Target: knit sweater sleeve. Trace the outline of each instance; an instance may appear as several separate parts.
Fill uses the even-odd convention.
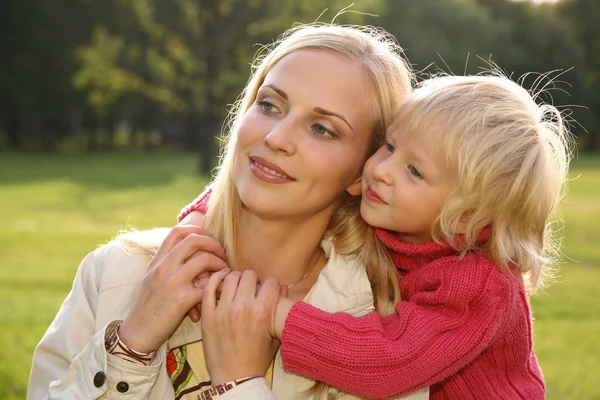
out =
[[[360,318],[344,313],[329,314],[304,303],[297,303],[290,312],[283,329],[281,349],[284,366],[287,370],[321,381],[350,393],[371,398],[383,398],[403,395],[441,381],[465,366],[489,346],[510,312],[510,299],[514,297],[509,277],[502,273],[496,265],[487,260],[467,257],[461,261],[448,257],[426,265],[423,270],[407,275],[402,282],[404,300],[396,305],[394,314],[384,317],[375,313]]]
[[[207,187],[196,199],[184,207],[180,212],[177,218],[179,223],[188,215],[194,211],[198,211],[202,213],[202,214],[206,214],[208,208],[208,204],[212,191],[211,187]]]

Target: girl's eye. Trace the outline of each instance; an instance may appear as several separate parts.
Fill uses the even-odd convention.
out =
[[[313,129],[318,135],[329,138],[333,138],[337,137],[337,135],[331,131],[320,124],[316,124]]]
[[[408,168],[410,174],[419,179],[423,179],[423,175],[421,174],[417,168],[412,165],[409,165]]]
[[[277,110],[277,107],[271,103],[265,100],[264,100],[257,103],[261,108],[263,112],[270,113]]]
[[[389,143],[386,143],[385,146],[388,152],[393,153],[395,150],[394,146]]]

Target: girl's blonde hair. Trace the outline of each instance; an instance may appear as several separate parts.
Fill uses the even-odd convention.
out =
[[[542,284],[558,254],[558,243],[555,226],[557,208],[565,187],[571,153],[571,137],[566,123],[558,109],[548,104],[536,105],[536,97],[516,83],[498,73],[464,77],[452,76],[440,76],[424,81],[401,107],[391,129],[404,129],[412,134],[425,134],[434,139],[439,154],[444,156],[449,170],[456,181],[433,228],[432,235],[437,242],[444,240],[455,244],[463,255],[477,248],[477,239],[484,230],[490,230],[490,238],[481,250],[490,258],[505,267],[512,264],[523,273],[528,288],[532,293]],[[463,240],[457,241],[455,236],[460,227],[465,230]]]
[[[238,236],[242,234],[239,224],[242,204],[234,182],[232,173],[238,126],[244,115],[254,102],[258,91],[267,74],[277,62],[290,53],[301,50],[313,49],[339,54],[363,66],[371,81],[375,98],[372,102],[375,119],[372,129],[373,137],[370,148],[365,150],[365,158],[356,162],[364,162],[383,140],[386,128],[391,123],[394,112],[412,88],[412,77],[409,67],[402,57],[402,51],[389,34],[382,30],[370,27],[342,26],[326,24],[301,25],[285,32],[276,43],[263,49],[264,56],[259,54],[253,64],[252,74],[246,87],[230,113],[228,126],[230,130],[226,136],[220,164],[211,186],[213,191],[204,221],[205,228],[227,249],[229,264],[235,269],[235,251]],[[376,306],[379,311],[387,312],[390,300],[394,302],[399,298],[396,272],[384,248],[377,239],[372,229],[359,217],[360,198],[342,194],[344,200],[333,216],[325,235],[332,239],[337,252],[343,254],[357,254],[365,263],[374,293]]]

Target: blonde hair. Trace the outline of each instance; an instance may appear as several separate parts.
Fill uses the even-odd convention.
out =
[[[299,50],[314,49],[336,53],[361,64],[369,77],[376,97],[373,103],[375,114],[372,145],[365,152],[365,160],[383,140],[386,128],[391,123],[394,112],[411,90],[412,76],[408,66],[402,57],[402,50],[385,31],[370,27],[341,26],[326,24],[315,24],[298,26],[285,32],[273,46],[265,46],[266,55],[257,57],[253,65],[253,73],[240,98],[231,111],[228,124],[230,128],[217,172],[211,184],[213,190],[204,222],[205,228],[223,244],[227,251],[229,264],[235,269],[235,253],[237,238],[242,232],[238,223],[242,205],[232,175],[237,129],[243,116],[255,100],[257,92],[271,68],[286,55]],[[357,254],[365,263],[373,290],[378,311],[387,311],[388,302],[399,299],[397,275],[386,251],[377,239],[372,228],[365,223],[360,216],[360,197],[353,197],[344,194],[344,200],[332,218],[325,236],[331,238],[337,252],[343,254]]]
[[[544,276],[548,275],[558,254],[557,222],[556,211],[565,187],[571,153],[571,136],[560,112],[553,106],[546,104],[536,105],[536,97],[516,83],[498,73],[463,77],[453,76],[440,76],[424,81],[401,107],[393,124],[413,134],[427,134],[440,139],[436,143],[456,181],[433,228],[432,234],[435,240],[452,242],[463,254],[478,249],[477,239],[484,230],[489,230],[490,238],[481,249],[486,256],[505,267],[513,265],[523,273],[527,288],[532,292],[542,285]],[[464,227],[464,236],[460,242],[455,239],[459,226]]]
[[[266,75],[278,61],[290,53],[301,50],[314,49],[336,53],[361,64],[370,79],[375,98],[373,102],[374,114],[373,138],[368,149],[365,149],[364,162],[384,140],[386,128],[390,125],[395,111],[412,89],[412,75],[409,67],[402,57],[402,51],[391,35],[382,30],[371,27],[343,26],[324,24],[301,25],[285,32],[275,44],[263,48],[264,56],[259,54],[253,63],[252,74],[246,87],[230,112],[227,125],[230,129],[225,138],[219,167],[210,185],[212,191],[203,225],[226,249],[230,266],[235,269],[236,246],[241,230],[239,224],[242,205],[232,175],[237,129],[242,118],[253,103]],[[372,227],[366,224],[360,215],[360,196],[349,196],[344,191],[342,204],[332,216],[325,237],[332,239],[336,253],[356,255],[364,264],[373,290],[376,309],[383,314],[389,314],[400,297],[396,270],[385,248],[377,238]],[[157,244],[145,241],[146,246],[138,240],[135,233],[121,237],[129,246],[145,252],[156,251]],[[323,383],[316,383],[305,395],[315,398],[328,398],[329,386]]]

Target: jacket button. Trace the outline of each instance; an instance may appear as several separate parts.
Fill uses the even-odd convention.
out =
[[[96,373],[93,380],[94,386],[98,388],[102,386],[105,383],[106,379],[106,375],[104,371],[100,371]]]
[[[129,388],[129,385],[125,382],[119,382],[116,387],[118,392],[123,393],[127,392]]]

